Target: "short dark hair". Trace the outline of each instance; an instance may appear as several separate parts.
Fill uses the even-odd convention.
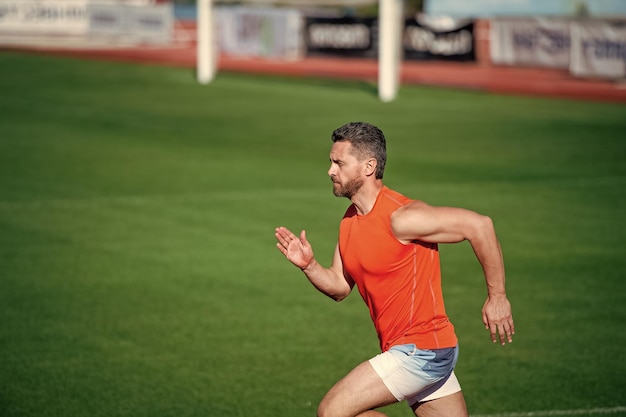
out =
[[[377,166],[375,175],[376,179],[382,179],[384,172],[386,161],[386,141],[383,132],[377,127],[371,124],[364,122],[350,122],[334,130],[332,134],[332,142],[347,141],[351,143],[356,157],[362,160],[366,158],[375,158],[377,162]]]

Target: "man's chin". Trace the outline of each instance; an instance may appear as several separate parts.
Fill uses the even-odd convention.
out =
[[[334,196],[339,197],[344,197],[350,199],[351,199],[352,196],[347,194],[341,189],[337,189],[333,188],[333,192]]]
[[[333,194],[338,197],[344,197],[350,199],[358,192],[363,184],[363,182],[355,180],[348,183],[344,186],[338,183],[333,183]]]
[[[333,188],[333,195],[337,197],[345,197],[345,196],[340,188],[339,189],[334,187]]]

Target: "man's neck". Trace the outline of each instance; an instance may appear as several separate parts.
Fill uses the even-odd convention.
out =
[[[358,214],[361,215],[365,215],[369,213],[373,208],[379,193],[383,186],[382,180],[375,180],[377,181],[368,184],[364,184],[358,192],[351,199],[352,203],[354,204]]]

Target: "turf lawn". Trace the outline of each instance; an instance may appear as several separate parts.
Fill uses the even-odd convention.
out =
[[[517,333],[512,346],[492,345],[480,320],[486,287],[469,243],[441,246],[446,304],[462,345],[457,371],[472,415],[603,408],[612,416],[626,416],[620,407],[626,406],[626,255],[626,105],[499,96],[431,88],[403,87],[396,102],[380,103],[373,84],[221,75],[209,86],[198,86],[192,70],[99,62],[0,52],[0,416],[279,417],[313,416],[323,393],[355,364],[377,353],[377,340],[365,308],[356,291],[341,304],[321,296],[274,248],[274,228],[282,224],[297,231],[305,228],[321,263],[329,263],[347,200],[333,198],[327,174],[331,130],[348,121],[365,120],[380,126],[388,138],[387,186],[437,205],[463,206],[492,216],[506,257],[508,293],[513,304]],[[389,416],[411,416],[404,403],[385,408]]]

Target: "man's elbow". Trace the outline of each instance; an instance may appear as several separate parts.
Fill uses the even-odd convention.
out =
[[[495,230],[494,224],[492,218],[488,216],[484,215],[479,215],[481,229],[489,232]]]
[[[336,302],[339,302],[343,300],[347,297],[347,295],[341,294],[332,294],[328,296]]]
[[[337,302],[339,302],[345,299],[350,293],[350,291],[341,290],[336,292],[325,294],[333,300]]]
[[[485,215],[477,214],[476,218],[473,224],[466,236],[466,240],[473,242],[491,235],[495,234],[495,229],[493,221],[490,217]]]

